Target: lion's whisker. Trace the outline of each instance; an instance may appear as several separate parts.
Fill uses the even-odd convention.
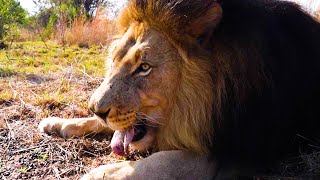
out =
[[[158,125],[157,124],[153,124],[147,123],[149,122],[144,120],[146,119],[143,119],[137,118],[138,121],[141,122],[147,126],[152,127],[158,127]]]
[[[159,116],[156,120],[156,118],[149,116],[146,114],[142,112],[137,112],[137,116],[138,118],[142,118],[146,119],[151,122],[162,125],[165,125],[157,120],[158,119],[160,119]]]

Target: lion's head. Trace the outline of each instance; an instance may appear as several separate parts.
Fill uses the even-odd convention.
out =
[[[199,1],[187,0],[183,1],[137,0],[131,0],[119,16],[118,22],[119,32],[109,49],[109,56],[107,62],[107,74],[105,80],[93,95],[90,101],[90,108],[111,128],[115,130],[111,145],[115,152],[121,155],[127,152],[129,143],[132,148],[142,150],[152,145],[156,146],[159,150],[186,149],[198,153],[207,153],[212,146],[213,124],[212,118],[218,118],[220,105],[223,92],[223,82],[220,77],[222,69],[218,57],[214,64],[211,59],[213,55],[205,49],[209,46],[205,40],[211,36],[212,30],[218,23],[221,17],[222,11],[218,3],[210,1]]]

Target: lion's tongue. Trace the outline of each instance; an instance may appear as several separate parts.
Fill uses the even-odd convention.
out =
[[[116,153],[118,155],[123,156],[128,153],[128,147],[132,140],[134,136],[134,129],[132,128],[131,130],[125,131],[115,131],[112,138],[111,142],[111,146],[115,154]]]

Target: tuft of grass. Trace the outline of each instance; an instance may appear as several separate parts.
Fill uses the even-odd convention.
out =
[[[30,168],[26,167],[22,167],[22,169],[21,167],[19,171],[22,173],[27,173]]]
[[[0,65],[0,77],[8,77],[13,75],[16,74],[14,70],[6,67],[1,67]]]

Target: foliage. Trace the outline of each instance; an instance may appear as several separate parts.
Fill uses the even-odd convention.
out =
[[[16,36],[18,32],[18,25],[26,23],[26,19],[27,13],[21,6],[20,3],[15,0],[0,0],[0,42],[1,42],[5,41],[8,35],[15,36]]]
[[[41,29],[41,35],[43,39],[49,39],[54,36],[56,40],[57,38],[61,43],[65,44],[65,33],[68,28],[73,26],[75,22],[80,19],[87,22],[92,21],[94,16],[97,12],[100,6],[106,7],[110,4],[108,0],[32,0],[39,8],[39,13],[35,17],[36,24],[38,31]]]

